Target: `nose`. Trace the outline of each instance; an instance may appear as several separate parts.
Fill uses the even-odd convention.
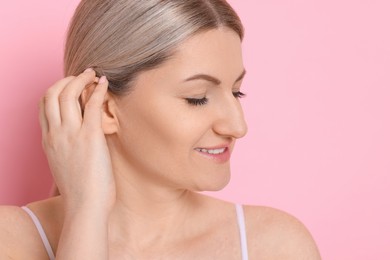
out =
[[[229,101],[219,105],[218,110],[218,115],[214,123],[213,128],[214,132],[221,136],[230,137],[237,139],[245,136],[248,130],[241,105],[239,101],[233,97],[228,100]]]

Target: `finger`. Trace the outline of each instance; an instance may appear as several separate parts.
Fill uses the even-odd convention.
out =
[[[45,110],[45,99],[43,98],[41,98],[39,102],[39,120],[42,134],[42,138],[44,138],[49,130],[48,122],[46,117]]]
[[[102,114],[102,106],[104,102],[105,96],[107,92],[108,86],[108,82],[105,76],[104,76],[100,78],[100,79],[90,98],[86,104],[84,111],[84,125],[89,128],[101,128]]]
[[[60,123],[64,126],[80,126],[82,121],[82,117],[80,105],[79,98],[83,90],[87,87],[94,83],[96,76],[95,72],[91,69],[87,69],[86,71],[82,73],[73,80],[67,84],[67,85],[60,94],[59,99],[60,109],[62,122]]]
[[[45,117],[47,121],[49,129],[57,127],[61,125],[61,116],[58,98],[59,95],[68,83],[72,81],[75,77],[71,76],[60,80],[53,85],[53,86],[49,88],[45,94],[43,103],[44,105]]]

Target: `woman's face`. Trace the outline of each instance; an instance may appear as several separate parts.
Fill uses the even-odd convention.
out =
[[[116,114],[119,126],[114,150],[116,150],[113,162],[116,168],[137,178],[142,178],[162,185],[199,191],[204,190],[219,190],[227,184],[230,178],[230,164],[229,160],[236,139],[245,136],[247,129],[239,99],[241,83],[244,75],[240,37],[230,29],[214,29],[194,36],[181,44],[176,54],[159,68],[140,74],[132,91],[129,95],[116,100],[117,109]]]

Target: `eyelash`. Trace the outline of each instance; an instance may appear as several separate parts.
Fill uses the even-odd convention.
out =
[[[200,99],[192,98],[186,98],[187,103],[194,106],[201,106],[207,104],[208,100],[209,99],[205,97]],[[235,98],[242,98],[246,96],[245,94],[239,91],[232,93]]]
[[[247,95],[239,91],[236,92],[233,92],[233,96],[237,98],[242,98],[246,96]]]

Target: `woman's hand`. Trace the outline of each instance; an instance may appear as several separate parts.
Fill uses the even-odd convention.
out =
[[[40,103],[40,121],[42,132],[43,146],[54,178],[64,201],[65,215],[62,232],[57,249],[56,259],[97,259],[108,259],[108,221],[109,213],[115,201],[115,187],[110,156],[102,126],[102,108],[107,91],[108,83],[105,77],[97,79],[94,71],[90,69],[76,77],[68,77],[57,82],[49,89]],[[85,98],[83,113],[79,101],[84,90],[92,90],[89,99]]]
[[[40,121],[42,132],[42,141],[49,165],[56,183],[63,198],[66,211],[74,212],[82,208],[90,208],[102,210],[108,213],[114,204],[115,198],[115,187],[110,156],[102,126],[102,107],[108,86],[107,78],[103,77],[97,79],[95,73],[92,69],[88,69],[77,77],[67,77],[54,84],[47,92],[40,102]],[[85,88],[94,88],[82,111],[79,100],[82,93]]]

